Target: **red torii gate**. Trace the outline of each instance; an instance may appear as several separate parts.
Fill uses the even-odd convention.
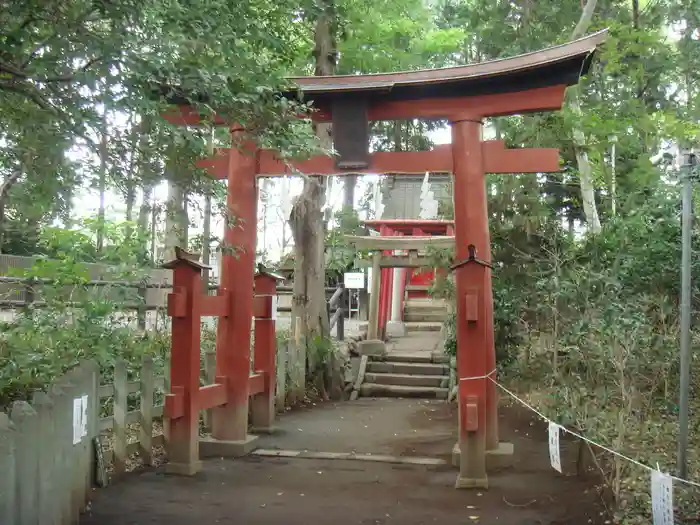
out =
[[[560,170],[557,149],[506,149],[502,141],[482,141],[482,126],[484,118],[561,109],[567,86],[573,85],[587,72],[597,46],[607,37],[606,30],[569,43],[511,58],[458,67],[385,74],[291,78],[307,100],[312,100],[318,110],[310,116],[315,122],[332,122],[336,158],[321,156],[292,163],[293,169],[312,175],[373,174],[423,174],[427,172],[451,172],[454,176],[456,259],[476,264],[456,264],[459,397],[459,445],[462,452],[457,487],[486,487],[486,457],[508,450],[499,444],[496,387],[488,378],[495,370],[490,252],[485,173],[555,172]],[[239,247],[236,254],[223,253],[221,287],[226,293],[228,316],[220,319],[217,337],[216,375],[227,379],[221,405],[213,411],[213,442],[217,455],[238,454],[250,447],[254,439],[247,434],[250,385],[250,330],[253,311],[253,284],[257,213],[257,177],[279,176],[294,172],[273,151],[258,149],[240,126],[219,120],[217,124],[230,126],[234,147],[217,149],[213,158],[201,162],[216,178],[228,180],[228,209],[235,222],[227,221],[224,237],[226,245]],[[411,119],[447,119],[451,124],[452,144],[428,151],[369,153],[369,121]],[[169,101],[178,107],[163,116],[173,123],[195,125],[203,121],[183,97],[172,96]],[[296,89],[281,95],[298,97]]]

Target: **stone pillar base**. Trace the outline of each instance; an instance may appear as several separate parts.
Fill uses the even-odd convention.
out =
[[[278,428],[274,426],[254,426],[250,429],[253,434],[261,434],[268,435],[275,434],[278,430]],[[258,438],[255,436],[251,436],[249,437]]]
[[[404,337],[406,334],[406,329],[403,321],[388,321],[386,327],[386,333],[387,337]]]
[[[199,446],[200,458],[219,457],[241,457],[246,455],[256,448],[256,443],[259,436],[247,435],[244,440],[230,441],[219,440],[212,438],[200,438]]]
[[[183,476],[192,476],[196,474],[202,470],[202,461],[193,461],[195,462],[183,463],[178,463],[170,462],[166,463],[165,468],[166,475],[167,474]]]
[[[385,357],[387,354],[386,344],[380,340],[366,340],[362,341],[359,341],[357,345],[357,350],[359,355],[364,356]]]
[[[458,489],[476,489],[474,488],[487,489],[488,487],[488,479],[486,478],[474,479],[476,478],[464,478],[459,475],[455,483],[455,488]]]
[[[486,451],[486,458],[485,456],[487,470],[505,468],[513,465],[514,451],[514,445],[511,443],[500,441],[497,448]],[[452,455],[452,465],[456,467],[460,467],[460,448],[459,443],[456,443],[453,448]]]

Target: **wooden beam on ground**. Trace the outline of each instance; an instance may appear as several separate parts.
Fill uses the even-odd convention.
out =
[[[437,248],[453,248],[455,244],[455,237],[451,236],[429,236],[425,237],[401,236],[364,236],[346,235],[345,238],[359,250],[423,250],[429,246]]]

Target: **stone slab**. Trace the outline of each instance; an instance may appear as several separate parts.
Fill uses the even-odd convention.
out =
[[[387,336],[392,338],[403,337],[406,335],[406,329],[404,323],[401,321],[388,321],[386,327],[386,332]]]
[[[202,461],[196,461],[189,463],[178,463],[170,462],[166,463],[165,468],[165,472],[168,474],[182,476],[192,476],[196,474],[202,470]]]
[[[366,340],[357,342],[357,348],[359,355],[364,356],[378,356],[382,357],[387,355],[386,345],[384,341],[378,340]]]
[[[199,446],[200,458],[221,457],[241,457],[250,453],[255,447],[259,436],[249,435],[244,440],[230,441],[218,440],[213,438],[207,437],[200,438]]]

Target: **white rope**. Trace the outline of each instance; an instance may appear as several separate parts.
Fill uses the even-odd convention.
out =
[[[469,377],[459,378],[459,381],[464,381],[486,379],[491,379],[491,376],[497,372],[497,369],[492,370],[492,371],[485,375],[479,376],[473,376]]]
[[[535,408],[519,397],[514,393],[489,376],[494,372],[483,377],[489,379],[498,387],[525,407],[538,415],[542,419],[548,423],[553,423],[566,432],[580,439],[609,453],[626,460],[638,466],[650,471],[658,470],[658,466],[656,469],[627,456],[610,448],[595,442],[577,433],[566,428],[551,420]],[[674,480],[689,485],[700,488],[700,483],[699,483],[669,475]],[[480,379],[482,378],[472,378],[474,379]],[[464,378],[467,379],[473,379],[471,378]]]

